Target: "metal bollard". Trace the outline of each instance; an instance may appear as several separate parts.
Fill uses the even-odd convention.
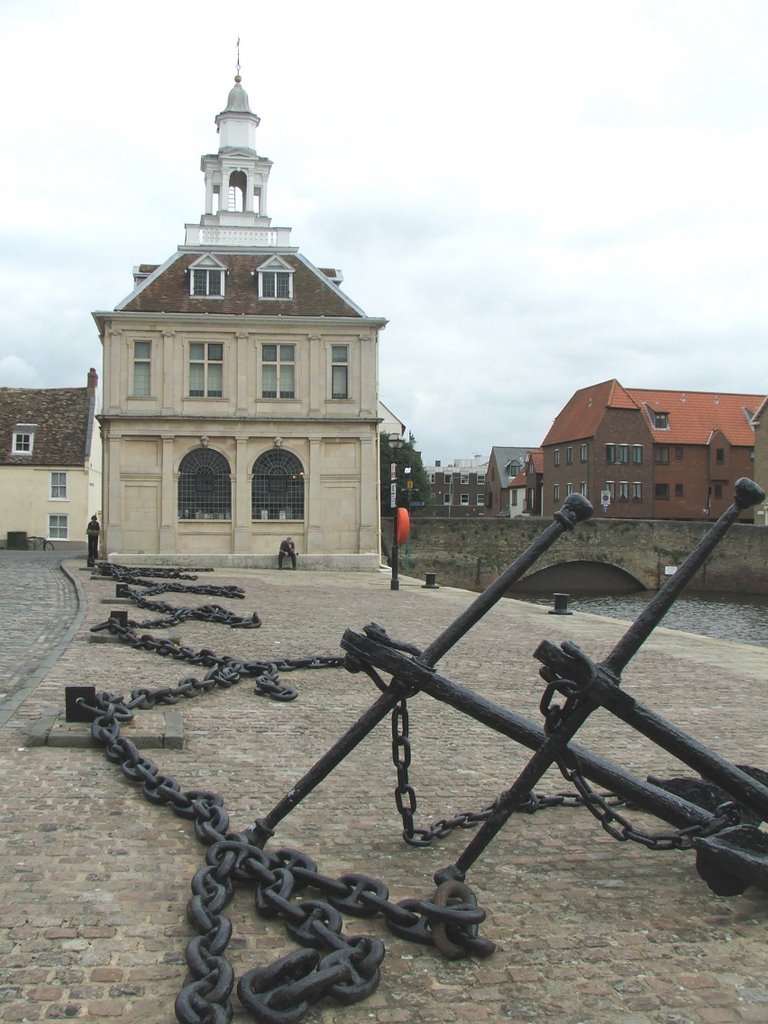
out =
[[[549,614],[566,615],[572,614],[572,612],[568,610],[568,602],[570,595],[565,593],[553,593],[554,604],[554,608],[549,611]]]
[[[440,589],[436,581],[436,573],[429,573],[429,572],[425,574],[425,583],[422,588],[425,589]]]
[[[95,686],[65,686],[65,722],[93,722],[93,715],[83,710],[80,705],[81,700],[92,704],[95,700]]]

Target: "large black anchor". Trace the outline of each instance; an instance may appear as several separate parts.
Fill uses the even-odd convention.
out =
[[[435,874],[436,883],[463,882],[467,871],[516,809],[524,805],[547,769],[556,762],[578,787],[593,814],[599,804],[584,780],[590,780],[681,830],[677,845],[697,847],[697,869],[712,889],[721,894],[741,892],[748,883],[768,886],[768,844],[754,824],[739,824],[743,807],[760,820],[768,816],[768,787],[760,780],[762,773],[736,767],[634,700],[619,688],[621,672],[743,510],[764,499],[761,488],[744,478],[736,483],[734,501],[650,603],[603,663],[596,665],[572,643],[558,647],[545,641],[537,650],[550,700],[545,728],[437,673],[436,663],[506,592],[560,535],[591,515],[591,505],[579,495],[571,495],[546,531],[423,652],[391,640],[375,623],[362,632],[346,630],[341,645],[348,655],[348,668],[367,671],[374,678],[378,669],[393,676],[389,685],[377,679],[382,695],[264,818],[255,823],[255,830],[267,841],[279,821],[298,805],[405,696],[421,691],[536,751],[515,783],[498,797],[481,828],[455,863]],[[600,704],[674,754],[723,791],[723,804],[713,810],[699,802],[695,784],[689,800],[671,785],[644,780],[571,742],[580,727]],[[550,704],[555,692],[566,697],[562,710]]]

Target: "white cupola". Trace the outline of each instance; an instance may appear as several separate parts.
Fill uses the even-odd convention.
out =
[[[241,77],[238,73],[235,77],[235,84],[229,94],[226,108],[216,116],[215,120],[220,137],[219,154],[228,149],[249,150],[256,154],[255,131],[260,122],[260,118],[250,110],[248,96],[241,84]]]
[[[256,149],[256,131],[261,119],[250,110],[249,100],[238,73],[235,77],[235,83],[229,93],[225,109],[215,116],[215,121],[220,139],[218,153],[204,155],[200,160],[205,179],[205,211],[199,225],[186,224],[186,245],[269,247],[290,245],[290,228],[272,228],[267,211],[267,185],[272,163],[269,159],[259,156]]]

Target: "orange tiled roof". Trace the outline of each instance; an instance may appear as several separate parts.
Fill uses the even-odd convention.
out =
[[[535,473],[543,473],[544,469],[544,458],[542,449],[537,449],[529,451],[526,461],[529,459],[533,462]]]
[[[763,400],[763,396],[752,394],[730,394],[643,389],[627,389],[628,393],[642,409],[655,440],[661,443],[706,445],[715,431],[721,431],[732,445],[750,446],[754,444],[754,431],[750,422]],[[668,413],[668,428],[654,428],[652,412]]]
[[[637,404],[617,380],[612,379],[607,381],[578,390],[556,417],[542,444],[543,446],[588,438],[594,436],[606,408],[638,408]]]
[[[577,391],[557,416],[543,442],[543,446],[580,440],[594,436],[607,408],[637,409],[643,413],[645,424],[657,442],[674,444],[708,444],[714,431],[721,431],[731,444],[747,446],[754,444],[754,432],[749,421],[765,399],[759,395],[624,388],[617,380],[613,379]],[[653,413],[668,413],[667,428],[655,428]]]

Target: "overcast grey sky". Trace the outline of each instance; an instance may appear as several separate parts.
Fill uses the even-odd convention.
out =
[[[88,367],[102,362],[92,311],[112,309],[131,289],[133,264],[164,261],[184,239],[184,223],[199,221],[205,201],[199,157],[218,148],[213,117],[224,108],[235,70],[238,34],[244,86],[260,121],[258,151],[273,160],[268,208],[274,224],[293,227],[292,241],[316,265],[341,267],[345,291],[368,313],[390,321],[381,338],[380,397],[412,430],[427,462],[489,453],[492,445],[537,446],[574,389],[616,376],[627,387],[768,392],[768,2],[740,0],[540,0],[464,3],[447,0],[265,4],[249,2],[0,0],[0,84],[4,106],[2,243],[0,252],[0,386],[84,386]]]

